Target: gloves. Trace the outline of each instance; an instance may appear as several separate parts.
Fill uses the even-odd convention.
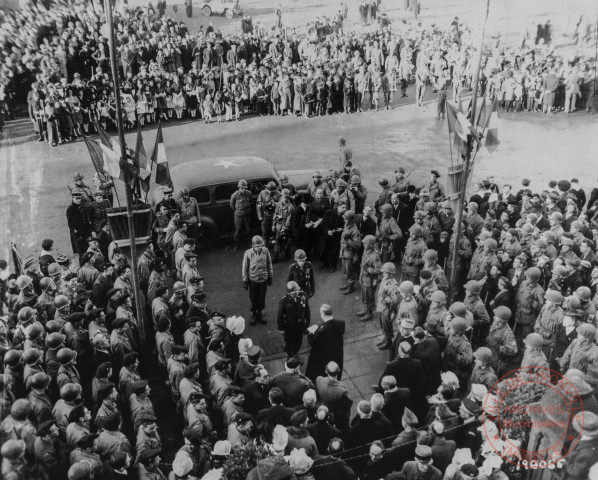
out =
[[[270,286],[272,285],[272,277],[269,277],[267,281],[269,287]]]
[[[243,282],[243,288],[246,290],[248,290],[249,286],[249,282]]]

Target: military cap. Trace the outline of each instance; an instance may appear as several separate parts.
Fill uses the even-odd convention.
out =
[[[204,302],[207,298],[207,297],[206,293],[202,292],[199,292],[192,295],[192,301],[195,302],[199,302],[197,303]]]
[[[431,170],[431,172],[430,173],[436,177],[437,177],[437,178],[441,176],[439,172],[436,170]]]
[[[427,445],[420,444],[416,446],[415,453],[415,457],[419,462],[428,464],[432,462],[432,451],[431,447]]]
[[[71,197],[76,198],[80,198],[83,196],[83,192],[81,189],[77,188],[73,188],[71,191]]]
[[[60,265],[68,264],[70,261],[69,257],[65,255],[61,254],[56,257],[56,262]]]

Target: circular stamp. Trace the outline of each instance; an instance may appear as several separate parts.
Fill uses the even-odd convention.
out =
[[[483,427],[483,433],[492,449],[506,461],[521,469],[561,468],[564,458],[576,447],[583,431],[583,415],[575,418],[576,414],[583,412],[583,405],[580,394],[573,381],[558,372],[545,367],[523,367],[510,372],[498,380],[484,401],[484,412],[496,427],[485,421]]]

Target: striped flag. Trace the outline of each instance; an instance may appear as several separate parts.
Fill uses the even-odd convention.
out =
[[[139,176],[141,187],[146,194],[149,190],[150,184],[151,170],[148,169],[148,164],[147,157],[143,143],[140,126],[138,126],[137,139],[135,152],[134,157],[134,165],[138,168],[139,172]]]
[[[88,149],[91,159],[97,173],[99,173],[105,170],[103,155],[103,151],[98,143],[87,136],[83,134],[84,141]]]
[[[151,158],[152,164],[156,163],[156,175],[155,182],[160,185],[167,186],[172,188],[172,184],[163,139],[161,124],[160,121],[158,128],[155,145]]]
[[[102,151],[104,164],[104,168],[113,178],[117,178],[125,182],[127,181],[125,174],[120,165],[120,146],[116,140],[112,138],[108,134],[98,122],[95,125],[100,138],[100,147]]]
[[[500,143],[498,136],[498,103],[496,99],[492,104],[487,113],[484,123],[484,145],[490,153],[494,152]]]
[[[11,253],[13,264],[14,269],[14,273],[18,276],[23,274],[23,263],[21,258],[17,250],[16,245],[15,243],[11,242]]]

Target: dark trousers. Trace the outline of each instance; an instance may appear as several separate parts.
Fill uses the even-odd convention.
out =
[[[235,226],[234,235],[234,242],[237,247],[241,241],[250,234],[250,224],[251,212],[248,212],[244,215],[234,215],[234,228]]]
[[[267,288],[267,281],[259,282],[255,282],[251,280],[249,282],[249,292],[251,304],[251,309],[253,313],[260,313],[265,307],[265,300]]]
[[[303,332],[296,330],[286,331],[284,336],[285,344],[285,351],[289,357],[297,355],[301,347],[303,338]]]

